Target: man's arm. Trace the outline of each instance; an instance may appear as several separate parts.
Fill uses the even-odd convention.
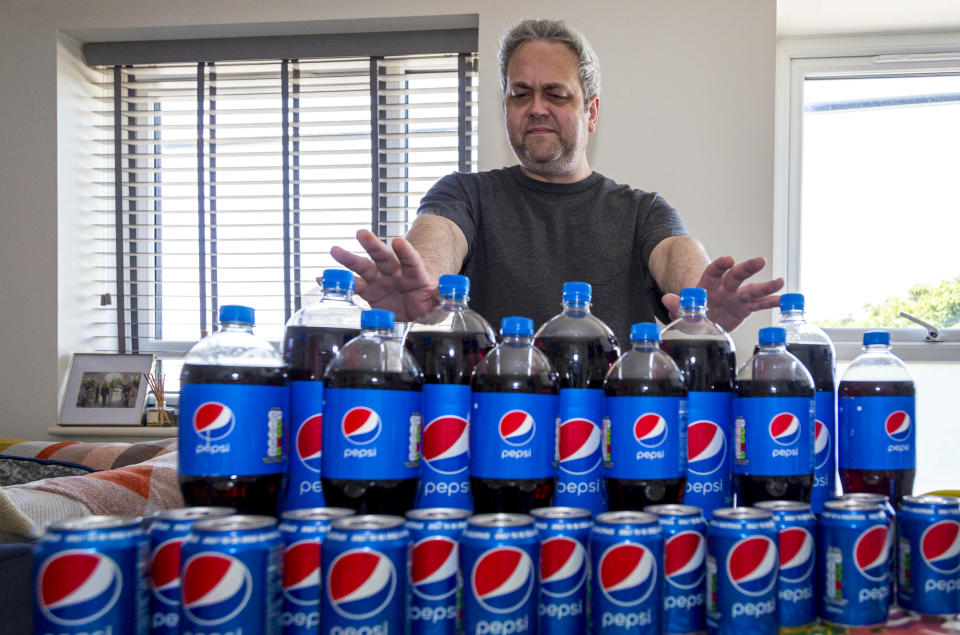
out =
[[[443,216],[432,214],[423,214],[418,216],[408,231],[406,239],[419,253],[427,270],[435,280],[443,274],[459,272],[468,253],[468,244],[463,232],[456,223]]]

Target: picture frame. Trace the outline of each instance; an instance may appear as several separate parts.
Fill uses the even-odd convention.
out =
[[[154,362],[154,354],[131,354],[75,353],[73,357],[61,408],[59,425],[65,426],[86,425],[140,425],[148,386],[144,373],[150,372]]]

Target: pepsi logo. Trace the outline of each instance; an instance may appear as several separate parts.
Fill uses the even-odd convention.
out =
[[[514,611],[521,607],[529,598],[535,585],[535,579],[533,563],[529,554],[519,548],[503,546],[493,548],[483,553],[474,564],[471,574],[471,586],[474,596],[482,607],[489,611],[502,614]]]
[[[114,560],[103,554],[79,550],[67,550],[51,556],[41,566],[36,579],[36,601],[45,616],[55,623],[64,626],[73,626],[87,624],[101,617],[111,610],[118,600],[123,584],[122,574]]]
[[[815,465],[818,470],[825,467],[828,463],[832,453],[832,442],[829,427],[819,420],[815,420],[815,437],[814,441]]]
[[[814,540],[812,535],[805,529],[800,527],[791,527],[779,532],[779,546],[780,578],[788,583],[800,582],[804,580],[811,574],[815,560]]]
[[[952,574],[960,570],[960,525],[957,521],[945,520],[933,524],[924,531],[921,538],[921,551],[923,559],[933,570],[946,574]]]
[[[422,429],[422,451],[424,460],[434,471],[444,474],[455,474],[466,471],[468,463],[469,433],[467,421],[461,417],[453,416],[442,416],[431,421]]]
[[[173,606],[179,606],[180,600],[180,589],[181,583],[180,579],[181,549],[184,538],[174,538],[161,543],[152,551],[150,563],[150,579],[152,595],[162,603]]]
[[[683,531],[669,538],[665,545],[665,573],[667,581],[673,586],[685,589],[696,588],[704,578],[704,565],[706,554],[706,546],[704,538],[700,533],[693,531]]]
[[[215,552],[202,552],[190,557],[183,566],[182,587],[182,609],[193,622],[205,626],[212,626],[224,623],[238,615],[246,606],[252,594],[252,578],[249,570],[243,562],[231,556]]]
[[[376,615],[390,603],[396,591],[397,583],[397,573],[391,560],[384,553],[367,549],[352,549],[336,557],[331,564],[326,579],[326,595],[333,609],[341,616],[348,619],[366,619]]]
[[[546,595],[553,597],[564,597],[575,593],[585,582],[587,575],[587,551],[579,541],[565,536],[556,536],[541,543],[540,560],[540,591]]]
[[[304,540],[293,543],[286,548],[284,555],[283,579],[282,583],[283,593],[287,600],[302,606],[317,606],[320,598],[320,568],[321,546],[319,542],[314,540]]]
[[[499,423],[499,433],[502,440],[509,445],[514,446],[521,446],[525,445],[534,437],[536,429],[535,422],[532,415],[522,410],[512,410],[502,416]]]
[[[591,472],[600,465],[601,457],[601,432],[599,426],[587,419],[572,419],[562,423],[559,432],[559,466],[566,472],[572,474],[585,474]]]
[[[458,588],[458,551],[457,542],[447,537],[436,536],[426,538],[413,545],[411,552],[411,561],[410,574],[412,590],[418,596],[427,600],[440,600],[455,594]]]
[[[609,546],[600,557],[599,568],[600,590],[608,600],[617,605],[627,607],[636,605],[646,600],[656,586],[657,578],[657,565],[655,557],[651,550],[641,544],[625,542]]]
[[[341,426],[343,436],[350,442],[356,445],[365,445],[375,440],[380,434],[382,427],[381,419],[378,413],[367,407],[359,406],[353,408],[346,412],[342,419]]]
[[[207,402],[198,407],[194,413],[193,422],[195,432],[207,442],[223,439],[229,435],[235,424],[235,417],[233,411],[224,404],[216,402]]]
[[[771,439],[781,446],[790,446],[796,444],[801,434],[801,425],[799,420],[794,414],[787,412],[776,414],[769,423],[769,432]]]
[[[770,538],[763,536],[752,536],[738,541],[728,553],[726,564],[729,579],[737,590],[751,596],[760,596],[769,592],[777,581],[778,557],[778,551],[776,546]]]
[[[864,577],[874,581],[885,581],[888,575],[890,542],[888,538],[889,531],[887,525],[875,525],[863,531],[856,540],[854,546],[854,559],[856,567]]]
[[[295,442],[297,456],[303,466],[314,472],[319,473],[321,468],[322,448],[322,426],[323,418],[321,412],[306,419],[298,430]]]
[[[727,452],[724,431],[715,423],[708,420],[701,420],[688,425],[688,471],[700,475],[707,475],[716,472],[723,464],[726,458]]]
[[[886,434],[893,440],[899,442],[905,441],[909,438],[911,431],[911,418],[908,413],[901,411],[895,411],[886,417],[885,426]]]
[[[639,445],[649,448],[659,447],[667,438],[668,430],[667,422],[663,417],[656,413],[646,413],[637,418],[634,424],[634,436]]]

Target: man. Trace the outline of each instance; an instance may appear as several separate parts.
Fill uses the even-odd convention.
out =
[[[471,306],[495,325],[506,315],[530,316],[538,326],[559,311],[561,284],[569,279],[590,282],[594,288],[594,311],[625,343],[631,322],[672,319],[679,312],[678,290],[689,285],[707,288],[709,316],[730,331],[752,312],[777,306],[782,280],[742,284],[766,264],[762,257],[737,264],[728,256],[710,262],[702,245],[687,234],[675,210],[658,195],[619,185],[590,169],[586,151],[588,135],[598,127],[600,72],[597,57],[586,38],[560,21],[526,20],[507,31],[500,43],[500,74],[507,135],[520,166],[472,174],[452,174],[442,179],[425,195],[405,240],[397,237],[389,247],[363,229],[356,236],[371,259],[355,256],[336,246],[332,251],[333,258],[359,275],[355,291],[373,306],[394,310],[399,320],[412,320],[427,314],[437,303],[437,278],[444,273],[463,273],[471,278]]]

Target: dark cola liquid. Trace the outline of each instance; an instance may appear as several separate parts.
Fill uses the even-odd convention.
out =
[[[907,470],[874,470],[840,469],[840,475],[843,492],[863,492],[884,494],[899,505],[903,497],[912,494],[915,475],[915,469]],[[898,396],[915,397],[915,385],[908,381],[840,381],[837,397]]]
[[[405,338],[405,346],[416,360],[424,375],[424,384],[469,384],[473,369],[496,343],[487,337],[485,333],[463,333],[416,331],[410,331]]]
[[[284,335],[283,349],[284,360],[289,368],[289,380],[296,381],[322,380],[325,368],[347,342],[360,334],[360,329],[335,328],[300,326],[287,326]]]
[[[358,479],[332,479],[325,476],[321,477],[325,501],[328,507],[347,507],[355,510],[357,514],[385,514],[402,516],[413,507],[417,484],[417,478],[393,480],[365,480],[362,474],[358,474]],[[405,380],[400,374],[358,370],[340,370],[325,377],[325,388],[352,388],[398,390],[419,392],[422,388],[420,382],[415,380]]]
[[[544,337],[535,339],[534,345],[542,351],[549,359],[558,373],[560,379],[559,388],[582,388],[601,389],[607,372],[618,359],[619,353],[615,340],[611,337],[583,337],[577,338]]]
[[[279,497],[283,490],[285,474],[262,474],[258,475],[239,475],[208,477],[180,475],[179,482],[186,506],[218,506],[233,507],[241,514],[277,515]],[[245,384],[282,386],[288,381],[285,368],[270,368],[184,364],[181,374],[181,384]]]
[[[471,477],[471,487],[473,492],[475,513],[527,513],[536,507],[547,507],[552,505],[557,478],[537,479],[484,479]],[[554,386],[549,375],[526,376],[498,375],[487,374],[473,378],[472,392],[491,392],[549,394],[557,394],[557,390]]]
[[[783,476],[744,475],[733,473],[734,491],[738,493],[737,506],[750,506],[757,502],[767,500],[784,500],[810,502],[814,474]],[[737,396],[742,397],[808,397],[813,398],[814,394],[805,380],[782,380],[744,381],[737,381]],[[813,434],[812,428],[808,433]]]
[[[836,386],[834,375],[834,357],[829,345],[815,344],[787,343],[787,351],[799,359],[810,373],[814,381],[816,391],[834,392]],[[759,344],[754,349],[754,356],[759,352]]]
[[[606,479],[610,511],[640,510],[649,505],[657,504],[682,503],[686,477],[670,479],[646,479],[642,480]],[[687,392],[683,384],[674,378],[669,378],[652,380],[636,379],[613,380],[611,377],[604,394],[609,397],[644,396],[664,396],[669,397],[686,396]]]
[[[706,339],[701,340],[691,339],[664,340],[660,343],[660,348],[670,355],[683,373],[688,391],[695,392],[732,392],[734,388],[734,381],[736,374],[736,354],[724,340]]]

